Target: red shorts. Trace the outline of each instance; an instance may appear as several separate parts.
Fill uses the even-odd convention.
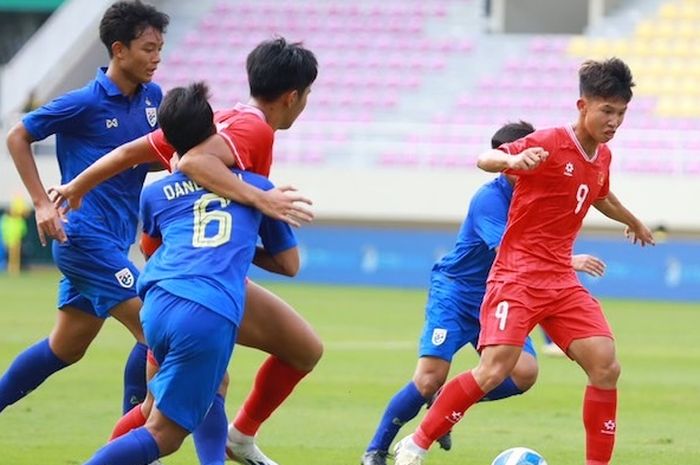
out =
[[[490,282],[487,286],[486,294],[482,303],[480,317],[481,329],[479,343],[479,349],[485,346],[500,345],[515,345],[522,346],[527,336],[536,325],[540,324],[556,344],[566,351],[573,340],[596,336],[613,337],[611,329],[603,313],[600,303],[581,285],[562,289],[538,289],[511,282]]]

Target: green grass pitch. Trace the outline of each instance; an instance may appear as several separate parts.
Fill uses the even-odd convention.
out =
[[[356,465],[390,396],[410,378],[415,364],[417,339],[422,323],[425,292],[413,290],[356,288],[288,284],[270,287],[301,311],[323,337],[326,351],[320,364],[260,432],[259,443],[268,454],[282,465]],[[700,465],[700,337],[700,305],[653,302],[604,301],[604,306],[616,333],[623,372],[620,389],[619,422],[615,465]],[[109,321],[82,362],[51,377],[40,389],[0,414],[0,465],[80,464],[103,444],[120,412],[122,367],[132,343],[126,331],[116,321]],[[580,411],[585,376],[572,361],[542,357],[539,383],[527,395],[474,407],[454,432],[454,448],[449,454],[436,448],[429,454],[428,465],[486,465],[503,449],[524,444],[541,452],[551,465],[583,464],[583,435]],[[56,272],[33,272],[17,278],[0,277],[0,372],[4,371],[19,351],[47,335],[54,321]],[[249,388],[256,369],[265,356],[255,351],[237,348],[230,369],[232,381],[226,408],[232,416]],[[166,465],[197,464],[190,439],[179,452],[163,460]],[[471,367],[477,359],[468,347],[455,361],[453,372]],[[415,421],[403,428],[400,437],[412,431]]]

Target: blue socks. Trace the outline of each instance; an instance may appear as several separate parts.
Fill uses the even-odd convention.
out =
[[[142,427],[130,432],[108,443],[95,453],[84,465],[147,465],[154,461],[160,457],[160,452],[157,444],[154,438],[146,428]]]
[[[193,433],[193,438],[200,465],[224,465],[225,457],[225,451],[228,427],[228,423],[225,411],[225,404],[224,399],[218,392],[210,408],[202,422]]]
[[[427,401],[420,393],[413,382],[411,381],[398,392],[390,401],[381,419],[374,436],[367,448],[367,451],[379,450],[380,451],[388,451],[389,447],[403,424],[411,420],[417,415],[421,408]]]
[[[15,359],[8,369],[0,379],[0,412],[26,395],[43,383],[49,376],[68,365],[57,357],[50,348],[48,339],[44,339],[27,349],[19,355]]]
[[[147,389],[146,384],[146,361],[147,345],[137,342],[133,348],[126,362],[124,373],[124,387],[123,410],[124,414],[128,412],[135,406],[143,402],[146,396]]]
[[[499,385],[495,388],[489,392],[483,397],[481,401],[492,401],[497,400],[524,393],[517,386],[513,381],[511,377],[508,377]]]

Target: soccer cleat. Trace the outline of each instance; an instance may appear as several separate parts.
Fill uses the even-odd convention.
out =
[[[394,445],[395,462],[394,465],[422,465],[423,463],[424,457],[427,451],[415,444],[411,435],[409,435]]]
[[[440,448],[446,451],[450,451],[452,447],[451,430],[444,435],[438,438],[436,441],[439,445]]]
[[[237,430],[231,425],[227,436],[226,447],[226,454],[228,458],[243,465],[279,465],[265,455],[254,442],[254,437],[244,435]]]
[[[389,455],[387,451],[374,450],[365,452],[361,460],[361,465],[387,465],[387,459]]]

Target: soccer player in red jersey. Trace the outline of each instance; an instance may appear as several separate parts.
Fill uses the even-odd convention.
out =
[[[431,444],[461,420],[466,410],[509,376],[518,359],[527,334],[539,323],[559,346],[584,369],[589,379],[584,396],[583,419],[586,436],[586,465],[606,465],[610,463],[616,432],[617,381],[620,373],[612,333],[599,304],[578,281],[570,260],[574,241],[587,211],[592,204],[609,217],[626,225],[626,232],[642,245],[654,244],[652,232],[609,192],[609,170],[611,154],[607,144],[623,122],[634,84],[628,66],[621,60],[615,58],[604,61],[587,61],[579,68],[580,96],[577,102],[579,116],[574,125],[536,131],[527,137],[482,154],[477,165],[485,171],[507,173],[517,177],[506,230],[488,280],[486,294],[481,307],[480,362],[476,368],[458,375],[448,383],[413,435],[405,438],[396,445],[396,465],[421,465]]]
[[[248,104],[239,104],[230,110],[216,112],[214,118],[218,133],[188,152],[176,167],[204,188],[238,202],[256,207],[268,216],[296,225],[311,219],[311,212],[294,202],[305,198],[292,192],[289,186],[265,192],[239,180],[229,169],[233,166],[267,176],[271,167],[274,132],[279,129],[288,129],[304,109],[311,86],[317,75],[317,63],[313,53],[296,43],[287,43],[283,37],[261,43],[248,55],[247,66],[251,97]],[[229,429],[227,447],[238,460],[264,465],[277,465],[259,450],[254,442],[254,436],[261,425],[288,396],[305,375],[312,370],[322,354],[322,343],[310,325],[283,300],[250,280],[246,286],[245,316],[239,332],[237,343],[262,350],[271,354],[259,370],[252,390]],[[152,137],[141,137],[110,152],[68,184],[53,188],[56,206],[66,202],[73,208],[78,208],[83,195],[99,183],[137,164],[159,161],[169,167],[175,158],[175,151],[159,129]],[[141,408],[136,408],[120,421],[115,437],[143,424],[145,417]],[[216,407],[223,410],[223,402],[218,402]],[[198,435],[196,431],[194,437],[197,445]]]

